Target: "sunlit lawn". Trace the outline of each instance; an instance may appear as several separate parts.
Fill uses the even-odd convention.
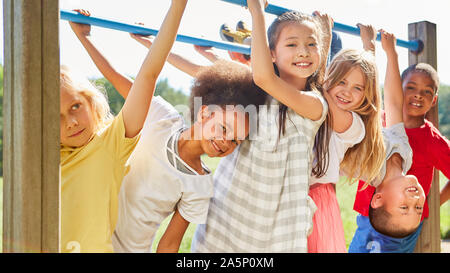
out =
[[[342,180],[337,186],[337,195],[341,210],[341,216],[343,221],[347,246],[348,246],[351,241],[356,228],[356,212],[353,211],[353,204],[356,192],[357,184],[349,185]],[[440,218],[441,236],[450,236],[450,200],[439,209],[441,214]],[[190,252],[191,241],[194,234],[196,225],[191,224],[186,232],[180,247],[180,252]],[[170,219],[170,215],[161,225],[156,235],[153,245],[153,251],[155,251],[157,244],[163,233]],[[205,162],[214,172],[219,161],[217,158],[213,159],[205,157],[203,158]],[[3,201],[2,197],[3,189],[3,180],[0,176],[0,219],[2,219],[3,208]],[[440,178],[440,187],[444,186],[447,180],[441,173]],[[2,248],[2,236],[0,236],[0,251]],[[0,221],[0,234],[2,234],[2,221]]]
[[[352,239],[354,233],[356,229],[356,217],[357,213],[352,209],[356,190],[357,188],[357,184],[349,185],[342,180],[337,186],[337,190],[338,200],[341,207],[341,215],[343,222],[345,233],[347,247],[349,245]],[[182,243],[180,247],[180,252],[190,252],[191,241],[193,237],[195,230],[195,224],[190,224],[189,228],[185,234]],[[170,220],[169,216],[162,224],[160,228],[157,233],[155,240],[153,244],[153,251],[155,251],[158,242],[162,235]]]
[[[4,178],[0,177],[0,220],[0,251],[1,253],[3,248],[2,243],[3,236],[2,235],[3,220],[3,179]]]
[[[357,214],[353,209],[353,205],[357,188],[357,182],[350,185],[344,181],[346,179],[341,179],[337,186],[337,196],[341,211],[341,215],[343,222],[347,247],[350,243],[356,229],[356,218]],[[440,211],[441,215],[440,219],[441,223],[441,237],[450,231],[450,201],[449,201],[441,207]],[[191,241],[195,231],[195,224],[190,224],[189,228],[185,234],[180,248],[180,252],[190,252]],[[163,233],[171,217],[168,217],[161,225],[160,229],[158,231],[153,244],[153,251],[155,251],[157,244]],[[213,159],[205,157],[204,161],[214,172],[220,159]],[[447,180],[444,175],[440,174],[440,187],[444,186]]]

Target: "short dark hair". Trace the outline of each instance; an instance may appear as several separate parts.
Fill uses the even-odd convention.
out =
[[[217,105],[223,107],[227,105],[242,105],[244,108],[250,105],[255,105],[257,111],[260,105],[265,105],[267,94],[254,83],[251,71],[248,66],[235,62],[223,60],[218,60],[213,65],[205,67],[198,73],[191,89],[190,103],[191,117],[191,121],[194,122],[196,114],[194,111],[194,97],[202,97],[202,105]]]
[[[375,209],[370,206],[369,209],[369,219],[372,226],[376,231],[380,233],[391,237],[398,238],[403,238],[413,233],[417,228],[417,227],[411,230],[406,229],[392,223],[391,222],[392,215],[387,211],[385,210],[384,206]]]
[[[414,64],[410,66],[403,71],[401,75],[402,83],[410,73],[416,73],[414,72],[423,73],[430,77],[434,84],[434,88],[435,94],[436,96],[438,94],[439,84],[439,77],[437,71],[430,65],[426,63],[417,63],[419,64]]]

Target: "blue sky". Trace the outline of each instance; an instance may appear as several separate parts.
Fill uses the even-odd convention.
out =
[[[437,24],[438,48],[438,71],[443,83],[450,84],[450,52],[447,48],[450,43],[449,33],[450,23],[450,1],[434,0],[399,0],[395,1],[387,0],[317,0],[311,1],[289,0],[272,0],[271,4],[310,13],[317,9],[330,14],[337,22],[354,26],[359,22],[371,24],[378,28],[383,28],[396,34],[397,38],[407,40],[408,23],[426,20]],[[85,8],[96,16],[129,23],[143,22],[148,27],[158,29],[170,4],[170,0],[60,0],[60,9]],[[240,18],[251,25],[251,19],[248,11],[241,7],[218,0],[190,0],[182,20],[179,33],[199,37],[220,40],[219,29],[221,24],[227,23],[233,27]],[[127,33],[95,27],[91,30],[96,44],[115,67],[120,71],[131,76],[136,75],[146,54],[146,49],[129,37]],[[77,68],[89,77],[100,77],[101,75],[71,30],[66,21],[60,21],[60,41],[61,63]],[[171,85],[188,93],[191,82],[191,78],[167,63],[162,72],[162,77],[167,77]],[[199,64],[209,63],[194,51],[192,45],[181,43],[176,43],[173,48],[173,52],[179,53]],[[377,62],[380,73],[380,81],[384,82],[385,58],[379,42],[377,48]],[[359,38],[346,34],[342,34],[343,47],[361,48]],[[398,48],[400,68],[404,69],[407,65],[407,49]],[[226,52],[218,49],[219,55],[227,58]],[[275,16],[267,15],[267,23],[271,22]],[[1,43],[2,48],[0,57],[3,61],[3,43]]]

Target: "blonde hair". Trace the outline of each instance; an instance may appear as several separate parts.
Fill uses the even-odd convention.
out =
[[[114,116],[111,113],[106,94],[94,86],[88,79],[77,74],[66,66],[62,65],[60,69],[60,86],[61,90],[64,88],[68,90],[79,92],[83,95],[90,104],[92,111],[94,114],[94,132],[96,132],[111,122]]]
[[[381,109],[381,94],[378,82],[378,72],[373,54],[369,52],[351,49],[346,49],[340,51],[333,59],[326,72],[324,86],[329,90],[337,86],[349,71],[358,66],[363,73],[365,80],[365,87],[363,91],[363,98],[359,105],[355,107],[352,111],[358,114],[364,122],[365,128],[365,138],[358,144],[347,150],[340,167],[346,174],[350,182],[363,179],[368,183],[378,178],[379,174],[385,159],[385,147],[382,134]]]

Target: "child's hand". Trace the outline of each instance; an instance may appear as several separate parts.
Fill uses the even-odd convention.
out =
[[[381,34],[381,42],[383,50],[385,51],[388,56],[392,54],[396,54],[396,38],[393,33],[389,33],[383,30],[380,30]]]
[[[140,35],[138,34],[130,33],[131,38],[132,38],[137,41],[143,45],[147,48],[150,48],[153,42],[152,39],[153,38],[152,36]]]
[[[264,10],[268,5],[268,1],[266,0],[247,0],[247,5],[250,11],[255,10],[259,10],[257,9]]]
[[[314,11],[313,14],[313,15],[317,17],[319,22],[320,22],[323,32],[328,36],[331,37],[332,33],[332,29],[334,25],[334,21],[332,18],[332,17],[325,13],[322,13],[318,11]]]
[[[357,25],[360,30],[360,34],[364,49],[366,50],[375,51],[375,44],[377,33],[376,29],[371,25],[366,25],[359,23]]]
[[[212,50],[212,46],[206,46],[194,45],[194,49],[199,53],[202,55],[205,53],[207,53],[211,51]]]
[[[194,45],[194,49],[201,55],[213,63],[217,61],[222,58],[217,55],[212,46],[206,46]],[[199,69],[195,68],[195,74],[197,74],[197,70]],[[187,73],[190,74],[191,76],[191,73]],[[196,66],[195,64],[194,68]]]
[[[71,27],[74,32],[78,37],[83,36],[90,36],[91,26],[92,25],[86,24],[77,23],[70,21],[69,22],[69,23]],[[80,9],[73,10],[85,16],[90,16],[90,12],[86,10]]]
[[[154,41],[152,41],[154,37],[150,35],[142,35],[138,34],[130,33],[131,38],[132,38],[140,43],[144,46],[149,49],[151,46],[153,42]],[[134,23],[138,25],[144,26],[144,24],[139,22],[140,23]]]

